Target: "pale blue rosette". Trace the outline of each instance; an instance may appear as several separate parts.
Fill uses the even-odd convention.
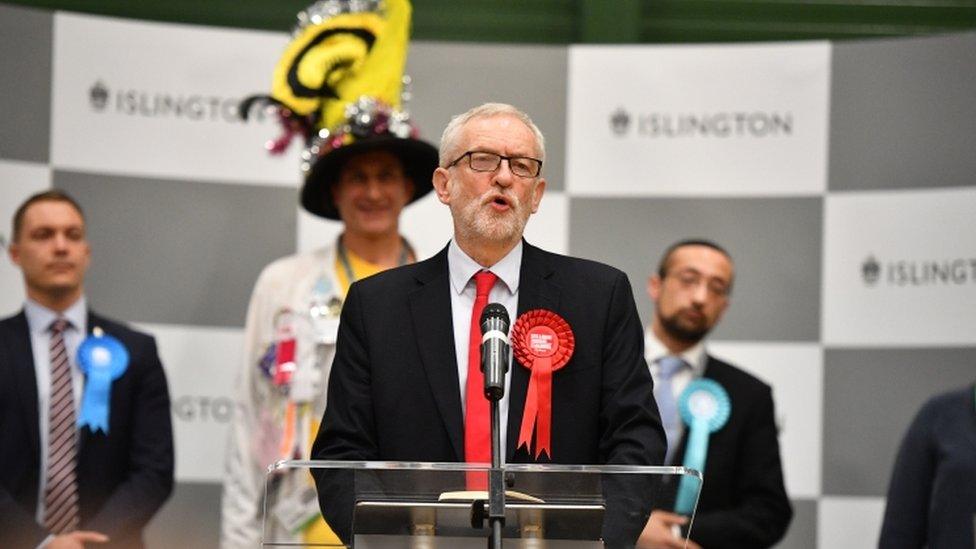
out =
[[[78,422],[78,428],[88,426],[93,433],[100,431],[108,435],[109,427],[110,399],[112,382],[124,373],[129,363],[129,353],[120,341],[96,327],[91,334],[82,341],[77,351],[77,362],[86,380]]]
[[[689,429],[683,466],[697,471],[704,472],[710,434],[722,428],[728,420],[731,412],[731,402],[727,392],[720,384],[711,379],[701,378],[691,382],[679,398],[678,407],[681,417]],[[693,510],[698,496],[700,480],[688,476],[682,477],[675,505],[675,513],[689,515]]]

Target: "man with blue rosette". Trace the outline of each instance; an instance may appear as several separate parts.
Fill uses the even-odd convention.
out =
[[[704,477],[693,526],[688,535],[689,516],[694,504],[694,493],[679,485],[674,505],[654,511],[641,539],[641,546],[650,549],[683,548],[768,548],[783,537],[793,515],[784,485],[771,388],[750,374],[708,354],[703,338],[714,328],[729,305],[735,269],[729,252],[709,240],[682,240],[670,246],[659,261],[658,272],[649,278],[648,293],[654,305],[653,319],[646,331],[646,358],[655,381],[655,393],[668,441],[667,464],[701,469]]]
[[[89,544],[101,547],[143,547],[142,529],[172,492],[174,463],[169,393],[154,339],[90,311],[84,296],[83,280],[91,259],[82,210],[75,200],[61,191],[51,190],[32,196],[15,212],[10,257],[23,272],[27,296],[23,311],[0,322],[0,547],[81,548]]]

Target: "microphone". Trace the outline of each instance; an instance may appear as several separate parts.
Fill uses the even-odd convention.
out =
[[[497,303],[490,303],[485,306],[480,319],[480,327],[482,332],[481,355],[481,369],[484,379],[484,394],[490,400],[501,400],[505,390],[505,375],[509,368],[510,345],[508,337],[509,325],[509,316],[505,307]]]

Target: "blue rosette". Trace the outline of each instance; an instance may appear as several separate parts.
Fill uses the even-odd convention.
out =
[[[86,379],[78,422],[78,428],[88,426],[93,433],[100,431],[108,435],[109,429],[111,383],[125,372],[129,363],[129,354],[126,348],[120,341],[96,327],[91,334],[82,341],[77,351],[77,362]]]
[[[683,463],[684,467],[704,472],[710,434],[719,430],[727,423],[731,412],[731,401],[726,390],[715,380],[700,378],[691,382],[679,398],[678,407],[682,419],[689,428],[688,440]],[[700,479],[682,476],[675,505],[675,512],[687,516],[693,511],[698,496]]]

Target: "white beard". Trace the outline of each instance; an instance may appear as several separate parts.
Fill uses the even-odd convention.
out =
[[[461,191],[461,186],[456,184],[452,193],[451,211],[455,222],[455,229],[461,239],[474,242],[485,241],[497,243],[514,241],[520,239],[531,213],[516,195],[505,193],[505,197],[510,201],[510,210],[505,212],[496,212],[490,209],[486,202],[489,196],[496,194],[492,189],[484,195],[469,201],[462,206],[458,205],[458,196]]]

